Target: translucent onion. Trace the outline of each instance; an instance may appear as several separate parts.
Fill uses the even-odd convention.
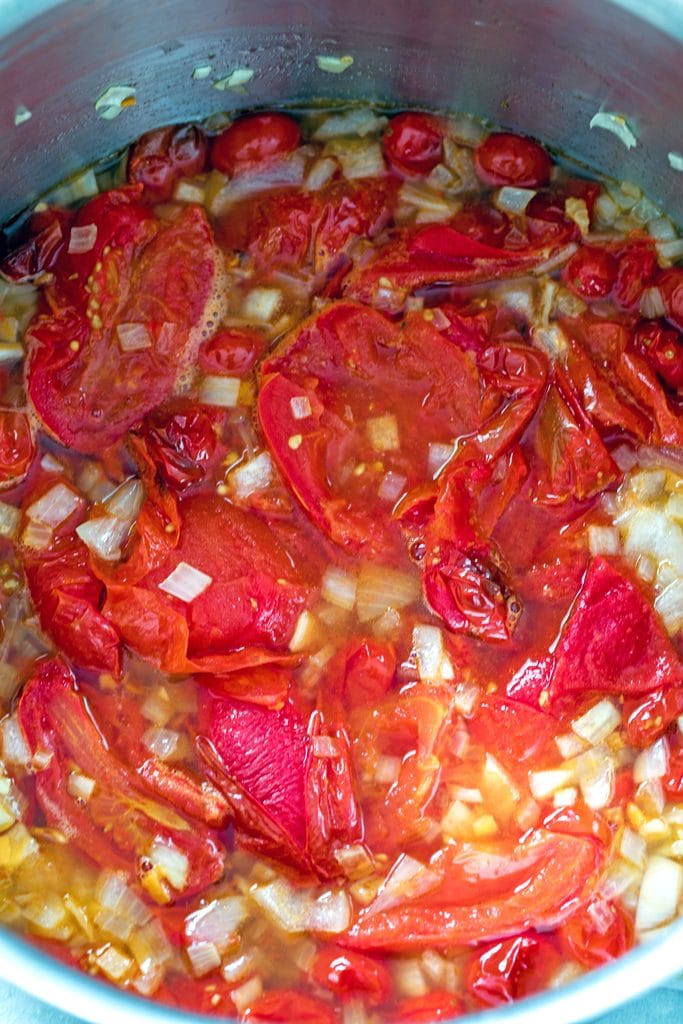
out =
[[[272,162],[260,170],[236,176],[229,180],[219,177],[220,185],[208,201],[210,211],[213,216],[219,217],[226,213],[234,203],[246,197],[272,189],[290,186],[300,186],[304,179],[306,160],[306,154],[300,149],[285,158]]]
[[[255,957],[250,953],[245,953],[223,963],[221,970],[221,975],[226,982],[231,985],[236,983],[253,973],[256,965]]]
[[[212,942],[205,941],[191,943],[187,948],[186,952],[191,964],[192,972],[195,977],[202,977],[219,967],[221,963],[221,956],[217,948]]]
[[[649,319],[654,318],[658,318],[666,315],[666,307],[661,290],[657,287],[651,287],[643,290],[640,299],[640,312],[642,316]]]
[[[205,591],[213,582],[212,577],[207,574],[183,561],[180,561],[174,570],[158,585],[159,589],[186,603],[191,603]]]
[[[315,616],[307,610],[304,610],[297,620],[289,645],[290,652],[298,653],[311,648],[320,637],[319,623]]]
[[[242,306],[242,315],[248,320],[258,322],[272,322],[282,309],[283,301],[283,295],[280,289],[263,287],[255,287],[244,298]]]
[[[78,494],[65,484],[60,482],[55,485],[27,508],[26,513],[27,517],[33,521],[54,528],[60,525],[70,517],[81,505],[82,499]]]
[[[94,960],[97,965],[104,975],[112,981],[119,982],[123,980],[125,976],[129,974],[134,966],[134,961],[111,944],[103,950],[94,955]]]
[[[243,1014],[249,1007],[253,1003],[263,994],[263,986],[261,980],[258,976],[253,976],[240,986],[232,990],[230,994],[233,1002],[239,1013]]]
[[[334,149],[333,154],[341,163],[344,176],[349,180],[353,180],[384,175],[386,169],[380,143],[360,140],[347,140],[338,147]]]
[[[310,417],[312,413],[311,404],[307,395],[293,397],[290,401],[291,412],[294,419],[299,420]]]
[[[240,378],[215,375],[207,375],[202,380],[199,392],[199,399],[202,404],[224,408],[233,408],[238,405],[241,382]]]
[[[623,831],[620,843],[619,850],[622,857],[629,862],[642,870],[645,866],[647,855],[647,848],[645,840],[639,835],[626,826]]]
[[[223,948],[249,917],[249,909],[247,899],[241,896],[230,896],[211,901],[208,905],[190,914],[185,921],[185,935],[194,942],[206,942],[215,944],[219,949]]]
[[[605,698],[594,705],[581,717],[573,721],[571,726],[574,733],[592,746],[599,744],[615,731],[621,723],[621,712],[609,699]]]
[[[669,858],[654,854],[650,859],[644,874],[636,909],[635,926],[637,932],[643,932],[660,926],[673,919],[676,915],[683,885],[683,867]]]
[[[397,450],[400,446],[397,418],[392,414],[388,413],[368,420],[366,426],[368,437],[375,452],[382,453]]]
[[[31,763],[32,753],[16,714],[5,718],[0,724],[0,737],[2,741],[2,755],[5,764],[26,767]]]
[[[159,869],[163,875],[177,891],[181,891],[187,883],[189,871],[189,862],[187,857],[170,842],[166,843],[161,840],[156,840],[153,844],[148,856],[153,865]]]
[[[174,191],[174,200],[182,202],[195,203],[201,205],[204,203],[205,195],[205,187],[199,184],[181,180],[176,185]]]
[[[531,793],[536,800],[542,801],[553,795],[557,791],[571,785],[576,780],[576,774],[573,769],[560,768],[554,769],[529,772],[529,785]]]
[[[95,780],[85,775],[78,771],[72,771],[69,775],[67,781],[67,790],[70,796],[77,800],[87,802],[93,794],[96,785]]]
[[[590,551],[593,556],[602,555],[615,555],[619,554],[621,545],[620,544],[619,532],[613,527],[606,526],[590,525],[588,528],[588,542]]]
[[[357,585],[356,577],[334,566],[329,566],[323,575],[321,587],[321,595],[324,600],[338,607],[348,611],[352,610],[356,601]]]
[[[669,634],[673,636],[683,628],[683,577],[678,576],[655,598],[654,607],[660,616]]]
[[[174,757],[178,748],[181,737],[178,732],[164,728],[153,727],[145,731],[142,737],[142,743],[151,754],[163,761],[170,760]]]
[[[313,757],[324,759],[334,759],[339,757],[342,752],[339,742],[336,738],[322,735],[315,735],[311,737],[311,753]]]
[[[456,446],[455,442],[445,443],[436,443],[429,443],[428,449],[427,466],[429,475],[435,479],[453,457],[456,451]]]
[[[105,561],[117,561],[121,556],[121,548],[127,538],[130,531],[129,523],[108,515],[85,521],[76,528],[76,533],[91,551]]]
[[[119,346],[123,352],[131,352],[144,350],[152,347],[152,340],[148,329],[144,324],[135,322],[118,324],[116,329]]]
[[[591,810],[599,810],[609,805],[614,796],[615,774],[615,768],[614,761],[605,746],[596,746],[579,757],[576,761],[579,784],[584,801]]]
[[[394,505],[405,491],[407,478],[403,475],[388,471],[381,480],[378,490],[378,495],[380,499]]]
[[[363,137],[380,133],[387,123],[387,117],[379,116],[369,109],[356,108],[343,113],[330,115],[318,127],[313,134],[313,140],[324,142],[337,137]]]
[[[568,244],[559,250],[552,256],[535,266],[532,271],[534,275],[538,276],[555,271],[567,263],[578,249],[578,244],[573,242]]]
[[[91,251],[94,247],[97,237],[98,228],[96,224],[71,227],[68,249],[68,254],[83,254]]]
[[[62,473],[65,467],[60,460],[59,460],[49,452],[42,456],[40,463],[41,467],[48,472]]]
[[[316,898],[314,890],[297,888],[291,885],[283,878],[277,878],[266,885],[252,889],[249,895],[277,926],[286,932],[293,934],[311,931],[320,931],[328,933],[341,933],[349,927],[351,919],[351,910],[347,894],[341,890],[327,892]]]
[[[660,779],[667,775],[669,759],[669,746],[666,737],[662,737],[653,744],[639,753],[633,765],[633,780],[638,784],[655,779]]]
[[[584,741],[574,733],[569,733],[565,734],[560,734],[555,737],[555,742],[560,754],[564,760],[568,760],[577,756],[585,751],[586,745]]]
[[[418,860],[406,854],[401,854],[392,867],[379,890],[375,899],[366,910],[366,916],[370,916],[425,894],[440,884],[441,876]]]
[[[362,569],[358,577],[356,595],[356,614],[360,622],[372,621],[389,609],[403,609],[417,600],[420,594],[420,584],[412,575],[368,562]]]
[[[50,527],[42,523],[30,521],[24,530],[21,536],[21,540],[22,544],[35,550],[45,550],[51,545],[53,537],[53,532]]]
[[[230,474],[230,481],[238,498],[243,499],[258,491],[265,489],[271,484],[274,474],[273,464],[270,455],[264,451],[249,460],[238,465]]]
[[[339,165],[336,160],[330,157],[323,157],[315,162],[308,173],[305,180],[304,185],[309,191],[317,191],[324,187],[328,182],[332,180],[339,169]]]
[[[499,189],[494,196],[494,204],[502,211],[507,213],[518,214],[522,214],[531,200],[536,194],[536,190],[532,189],[506,186]]]
[[[0,501],[0,536],[10,539],[16,539],[21,521],[21,513],[19,509],[7,503]]]
[[[401,758],[396,756],[388,755],[382,755],[378,758],[374,773],[374,781],[379,785],[391,786],[397,782],[399,777],[401,765]]]
[[[440,680],[453,678],[453,671],[445,650],[443,633],[438,627],[425,624],[419,624],[414,627],[412,637],[412,647],[415,655],[419,677],[423,680]]]

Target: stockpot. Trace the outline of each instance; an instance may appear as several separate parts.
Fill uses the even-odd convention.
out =
[[[683,221],[683,0],[194,0],[0,0],[0,225],[62,178],[121,147],[151,127],[200,118],[226,109],[296,103],[308,99],[360,99],[469,112],[513,130],[529,133],[587,167],[638,183],[678,221]],[[618,961],[563,987],[476,1018],[484,1024],[579,1024],[673,977],[683,966],[683,925],[682,921]],[[61,965],[10,933],[0,929],[0,976],[56,1007],[96,1024],[169,1024],[205,1020],[145,1002]],[[111,85],[127,86],[136,99],[114,119],[103,119],[94,104]],[[247,86],[222,92],[213,85],[237,67],[255,71]],[[596,112],[620,114],[628,128],[617,135],[590,124]],[[314,59],[320,54],[355,58],[342,74],[324,73]],[[207,78],[192,77],[193,68],[210,64],[213,70]]]

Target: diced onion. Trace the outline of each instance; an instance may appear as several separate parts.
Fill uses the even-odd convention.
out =
[[[311,416],[312,412],[310,401],[306,395],[296,396],[290,399],[290,406],[292,417],[296,420],[306,419]]]
[[[208,905],[190,914],[185,921],[185,935],[194,942],[207,942],[212,943],[220,949],[225,947],[249,916],[249,909],[246,899],[241,896],[231,896],[211,901]]]
[[[594,705],[584,715],[572,722],[572,729],[574,733],[593,747],[605,739],[621,724],[621,714],[619,710],[609,699],[605,698]]]
[[[377,761],[373,778],[378,785],[392,785],[398,781],[401,764],[401,758],[390,755],[381,755]]]
[[[281,310],[283,302],[283,293],[277,288],[255,287],[244,298],[242,306],[242,315],[248,320],[259,322],[272,322]]]
[[[666,315],[666,308],[661,290],[657,287],[652,286],[643,290],[640,299],[640,312],[643,317],[650,318],[658,318]]]
[[[372,621],[389,609],[402,609],[416,601],[420,593],[419,583],[413,576],[387,567],[369,563],[364,565],[358,577],[355,603],[357,616],[360,622]]]
[[[121,556],[121,547],[127,538],[130,530],[129,524],[113,516],[108,515],[85,521],[76,528],[76,533],[91,551],[106,561],[117,561]]]
[[[606,747],[595,746],[577,758],[577,768],[579,784],[584,801],[591,810],[599,810],[609,805],[613,797],[615,780],[615,769],[614,762]]]
[[[586,745],[584,741],[574,733],[568,733],[564,734],[560,734],[555,737],[555,742],[560,754],[564,760],[568,760],[579,755],[585,751]]]
[[[323,72],[335,74],[341,74],[354,64],[354,58],[350,55],[335,56],[327,55],[317,55],[315,59],[318,67]]]
[[[31,761],[32,754],[22,728],[17,717],[13,715],[5,718],[0,724],[0,737],[2,741],[2,756],[5,764],[27,767]]]
[[[666,800],[661,779],[657,777],[648,779],[638,785],[635,795],[637,805],[651,815],[660,815],[663,811],[665,806]]]
[[[658,216],[648,222],[647,227],[647,231],[650,237],[658,241],[666,241],[671,240],[677,237],[676,229],[672,222],[668,217],[662,216]]]
[[[94,957],[95,962],[104,975],[112,981],[120,981],[134,968],[134,963],[132,959],[117,949],[112,945],[106,947],[103,951],[97,953]]]
[[[418,674],[421,680],[441,680],[453,678],[453,670],[445,650],[443,634],[438,627],[425,624],[419,624],[414,627],[412,637],[412,646],[416,658]]]
[[[186,950],[192,968],[192,972],[195,977],[202,977],[219,967],[221,963],[221,956],[216,946],[210,942],[203,941],[201,942],[194,942],[189,945]]]
[[[313,134],[313,139],[317,141],[327,141],[336,137],[364,137],[368,135],[377,134],[387,125],[387,118],[376,114],[370,108],[361,108],[347,111],[341,114],[329,115],[318,127]]]
[[[558,768],[553,769],[529,772],[529,785],[531,793],[536,800],[542,801],[553,795],[556,791],[566,788],[574,782],[576,777],[575,772],[571,769]]]
[[[568,786],[555,791],[553,795],[553,804],[555,808],[557,808],[573,806],[578,798],[578,789],[574,786]]]
[[[212,577],[181,560],[171,573],[158,585],[159,589],[186,603],[190,603],[202,594],[213,582]]]
[[[181,738],[180,733],[164,728],[153,727],[145,731],[142,737],[143,744],[149,752],[163,761],[172,759],[176,752]]]
[[[633,765],[633,774],[634,780],[637,784],[663,778],[667,774],[669,759],[669,747],[666,737],[662,737],[653,744],[640,752]]]
[[[573,242],[563,247],[546,260],[538,264],[533,268],[532,273],[536,276],[540,276],[547,273],[551,273],[564,265],[578,249],[578,244]]]
[[[403,475],[388,471],[381,480],[378,490],[378,495],[380,499],[394,505],[398,499],[403,495],[407,482],[407,478]]]
[[[241,382],[240,378],[215,375],[208,375],[203,378],[200,386],[199,399],[202,404],[225,408],[235,408],[238,403]]]
[[[95,780],[77,771],[72,771],[69,775],[67,781],[67,791],[73,798],[85,802],[91,797],[96,785]]]
[[[602,555],[617,555],[620,550],[620,540],[618,530],[612,527],[604,526],[592,525],[588,527],[588,540],[590,552],[593,556]]]
[[[479,804],[483,802],[483,795],[478,788],[457,786],[452,789],[451,794],[453,799],[461,801],[466,804]]]
[[[98,879],[95,891],[96,899],[102,907],[127,919],[137,926],[143,925],[151,916],[150,910],[129,886],[125,875],[121,872],[106,870],[101,873]]]
[[[174,200],[181,202],[195,203],[201,205],[204,203],[205,195],[205,187],[199,184],[181,180],[176,185],[174,191]]]
[[[152,346],[152,340],[148,329],[143,323],[132,322],[118,324],[116,329],[119,346],[123,352],[131,352],[148,349]]]
[[[167,843],[157,839],[153,844],[148,856],[152,864],[157,868],[176,890],[181,891],[187,883],[189,871],[189,862],[187,856],[179,850],[170,842]]]
[[[476,683],[463,681],[456,684],[452,691],[451,703],[454,709],[464,716],[468,717],[472,715],[480,699],[480,689]]]
[[[494,197],[494,204],[502,211],[508,213],[519,214],[523,213],[531,199],[536,195],[536,190],[532,189],[506,186],[499,189]]]
[[[632,864],[641,869],[645,867],[647,856],[647,849],[645,840],[639,835],[626,826],[622,834],[619,850],[621,856]]]
[[[428,995],[430,987],[423,970],[421,960],[410,958],[404,958],[399,960],[394,972],[394,981],[400,995],[410,998],[415,999]]]
[[[667,501],[665,510],[668,517],[675,520],[679,523],[683,523],[683,492],[676,492],[670,494]]]
[[[223,963],[221,970],[221,975],[226,982],[231,985],[242,980],[254,972],[255,964],[255,957],[249,953],[245,953]]]
[[[654,607],[660,616],[669,634],[674,635],[683,629],[683,577],[677,577],[655,598]]]
[[[261,980],[258,976],[253,976],[240,986],[232,990],[230,994],[232,1000],[239,1013],[242,1014],[263,994],[263,986]]]
[[[429,444],[428,449],[427,467],[429,475],[435,478],[439,475],[441,471],[453,457],[456,451],[456,446],[455,442],[443,443],[434,442]]]
[[[348,140],[331,150],[341,164],[344,176],[349,180],[383,176],[386,170],[381,145],[376,142],[361,140]],[[329,144],[332,148],[335,144]]]
[[[265,489],[271,484],[273,477],[273,465],[270,455],[264,451],[253,458],[237,466],[230,474],[230,481],[238,498],[243,499],[258,491]]]
[[[111,120],[119,116],[123,109],[135,104],[135,88],[127,85],[111,85],[95,100],[95,110],[100,117],[106,120]]]
[[[415,223],[432,223],[451,219],[460,209],[462,204],[458,199],[450,198],[422,183],[404,182],[399,192],[399,202],[404,207],[403,214],[415,212]]]
[[[228,89],[232,89],[239,90],[253,79],[255,72],[253,68],[239,67],[234,69],[226,76],[213,82],[213,87],[219,91],[224,91]]]
[[[333,737],[321,735],[316,735],[311,737],[311,750],[312,756],[323,759],[334,759],[339,757],[342,751],[338,740]]]
[[[635,927],[637,932],[647,931],[660,926],[673,919],[676,915],[683,885],[683,867],[669,858],[654,854],[650,859],[644,874],[637,905],[635,920]]]
[[[683,257],[683,239],[677,238],[669,241],[657,242],[656,245],[657,254],[661,262],[667,264],[672,263]]]
[[[144,500],[144,488],[141,481],[136,478],[129,478],[111,493],[104,502],[104,506],[108,514],[124,521],[131,522],[136,519]]]
[[[61,482],[55,485],[27,508],[26,513],[27,517],[33,521],[54,528],[58,526],[70,517],[79,507],[82,501],[81,497],[65,484]]]
[[[399,439],[398,424],[396,418],[393,414],[386,414],[368,420],[366,426],[369,439],[374,450],[379,453],[396,450],[399,448]]]
[[[7,503],[0,501],[0,536],[14,540],[17,536],[21,520],[21,513],[19,509]]]
[[[321,587],[321,595],[324,600],[338,607],[348,611],[352,610],[356,601],[357,585],[356,577],[333,566],[329,566],[323,575]]]
[[[435,888],[440,882],[440,875],[411,856],[406,854],[401,854],[392,867],[379,890],[375,899],[366,911],[366,916],[371,916],[381,911],[387,910],[407,900],[421,896]]]
[[[351,910],[348,897],[343,890],[329,891],[316,897],[314,890],[297,888],[290,885],[284,878],[278,878],[267,885],[250,890],[250,896],[259,906],[280,928],[289,933],[298,933],[310,931],[318,931],[333,934],[341,933],[347,929],[351,920]]]
[[[314,615],[308,610],[304,610],[300,615],[295,626],[289,645],[290,651],[297,653],[304,651],[312,647],[319,638],[319,632],[318,621]]]
[[[310,191],[316,191],[321,189],[332,179],[339,169],[339,166],[336,160],[330,157],[324,157],[315,162],[308,173],[304,183],[306,188]]]
[[[590,217],[585,199],[570,197],[565,200],[564,208],[566,216],[578,226],[582,236],[585,238],[590,230]]]
[[[83,254],[91,251],[93,248],[97,239],[98,228],[96,224],[88,224],[88,225],[72,227],[71,229],[68,247],[68,254]]]
[[[64,466],[61,461],[49,452],[47,452],[41,457],[40,466],[48,472],[62,473],[64,470]]]

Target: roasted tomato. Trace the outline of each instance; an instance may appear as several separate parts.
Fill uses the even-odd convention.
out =
[[[0,409],[0,489],[13,486],[25,477],[31,465],[35,452],[32,424],[25,412],[9,409]]]
[[[549,181],[552,164],[547,152],[536,142],[528,138],[505,132],[492,133],[475,150],[475,166],[482,181],[490,185],[506,185],[529,188],[538,188]]]
[[[410,176],[425,176],[441,161],[443,153],[443,131],[437,119],[430,115],[409,112],[396,115],[390,121],[383,138],[384,153],[391,166],[402,174]]]
[[[584,245],[572,257],[563,270],[563,279],[573,291],[583,298],[588,300],[603,298],[610,294],[616,282],[619,269],[619,263],[615,256],[607,250],[592,246]]]
[[[467,972],[467,988],[478,1004],[488,1007],[502,1005],[531,994],[546,986],[560,965],[561,955],[550,940],[532,932],[491,944],[472,959]]]
[[[176,183],[180,178],[193,176],[202,172],[205,168],[208,150],[208,141],[202,130],[195,125],[182,125],[163,128],[146,133],[138,139],[132,148],[128,159],[127,176],[130,184],[139,184],[143,186],[143,197],[150,202],[161,202],[171,197]]]
[[[211,161],[214,168],[229,176],[249,171],[258,168],[275,159],[286,155],[296,149],[300,141],[300,130],[296,121],[287,115],[276,113],[258,113],[240,117],[214,139],[211,150]]]

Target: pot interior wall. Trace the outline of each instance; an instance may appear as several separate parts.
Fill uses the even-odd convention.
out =
[[[634,0],[515,1],[481,0],[465,4],[444,0],[346,0],[342,3],[283,0],[206,0],[194,5],[182,0],[70,0],[52,5],[44,0],[24,0],[22,10],[44,9],[39,18],[0,40],[0,224],[75,169],[119,148],[154,125],[203,117],[214,111],[317,98],[370,99],[385,102],[469,111],[499,124],[540,137],[559,150],[613,176],[638,182],[678,220],[683,220],[683,176],[669,164],[669,151],[683,150],[679,113],[683,84],[683,2],[643,2],[644,21],[628,10]],[[114,120],[101,120],[93,103],[112,83],[135,86],[137,103]],[[630,150],[605,129],[589,129],[590,118],[600,109],[624,114],[639,142]],[[244,91],[218,91],[212,83],[237,67],[252,67],[255,76]],[[355,63],[341,75],[324,74],[316,65],[315,54],[352,54]],[[213,73],[203,81],[191,78],[194,67],[211,63]],[[32,116],[15,126],[15,112],[25,107]]]

